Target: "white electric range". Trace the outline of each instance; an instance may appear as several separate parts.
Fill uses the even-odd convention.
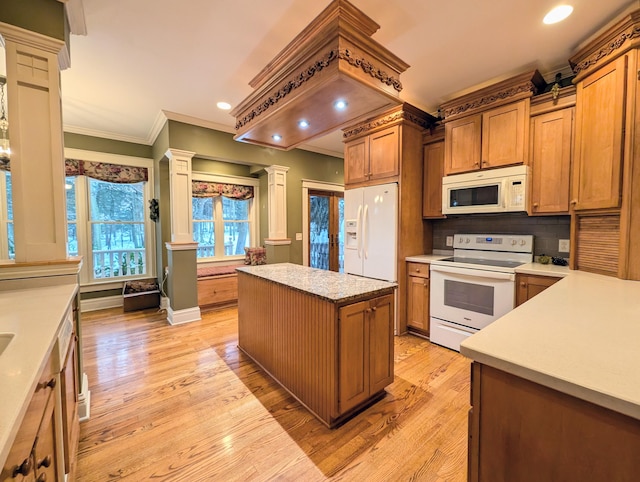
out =
[[[457,234],[454,238],[454,257],[430,262],[430,338],[431,342],[459,351],[461,341],[470,336],[513,309],[515,304],[515,268],[533,261],[533,235],[470,234]]]

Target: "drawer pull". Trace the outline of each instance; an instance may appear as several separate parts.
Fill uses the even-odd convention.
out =
[[[56,380],[55,378],[51,378],[48,382],[43,382],[38,385],[38,388],[41,389],[51,388],[53,389],[56,385]]]
[[[47,477],[46,473],[40,473],[36,480],[36,482],[46,482],[47,478]]]

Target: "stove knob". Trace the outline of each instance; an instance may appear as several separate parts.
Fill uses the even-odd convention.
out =
[[[518,242],[514,239],[511,240],[511,245],[515,246],[517,243]]]
[[[468,244],[470,243],[470,238],[467,237],[465,240],[465,243]]]
[[[520,245],[522,246],[526,245],[526,239],[525,241],[524,239],[520,241]]]
[[[462,244],[463,242],[463,238],[461,238],[463,237],[459,238],[459,244]]]

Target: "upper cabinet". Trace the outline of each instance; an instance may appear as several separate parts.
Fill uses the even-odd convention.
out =
[[[575,170],[573,178],[573,196],[572,203],[575,210],[584,210],[620,207],[621,193],[624,121],[625,109],[625,92],[628,56],[624,55],[616,60],[599,69],[577,83],[576,146]]]
[[[576,111],[571,203],[571,268],[614,275],[623,279],[640,280],[640,171],[638,163],[640,156],[640,119],[638,107],[639,97],[640,9],[619,17],[580,47],[569,61],[575,74],[576,96]]]
[[[424,218],[440,218],[444,217],[442,213],[442,180],[444,173],[444,129],[442,125],[438,125],[436,128],[426,131],[423,137],[424,146],[423,153],[423,210],[422,214]]]
[[[392,180],[396,179],[399,173],[399,126],[393,126],[344,144],[345,145],[345,185],[353,184]]]
[[[447,175],[518,164],[526,164],[528,160],[530,98],[547,84],[537,70],[520,75],[450,101],[441,106],[445,124],[444,163],[444,174]]]
[[[575,108],[575,87],[571,86],[559,90],[556,94],[548,93],[532,99],[531,111],[530,152],[529,160],[531,168],[531,182],[529,215],[567,214],[569,210],[570,190],[570,174],[572,154],[573,124]]]

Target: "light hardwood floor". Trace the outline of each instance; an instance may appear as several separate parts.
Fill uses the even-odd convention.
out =
[[[237,349],[237,308],[223,310],[203,312],[203,320],[179,326],[169,326],[164,313],[148,310],[123,314],[121,308],[82,314],[85,370],[91,391],[91,418],[81,424],[77,477],[79,481],[133,480],[220,481],[269,480],[306,481],[338,480],[343,481],[466,481],[467,433],[470,361],[459,354],[410,335],[395,337],[395,382],[387,388],[386,397],[336,429],[330,431]]]

